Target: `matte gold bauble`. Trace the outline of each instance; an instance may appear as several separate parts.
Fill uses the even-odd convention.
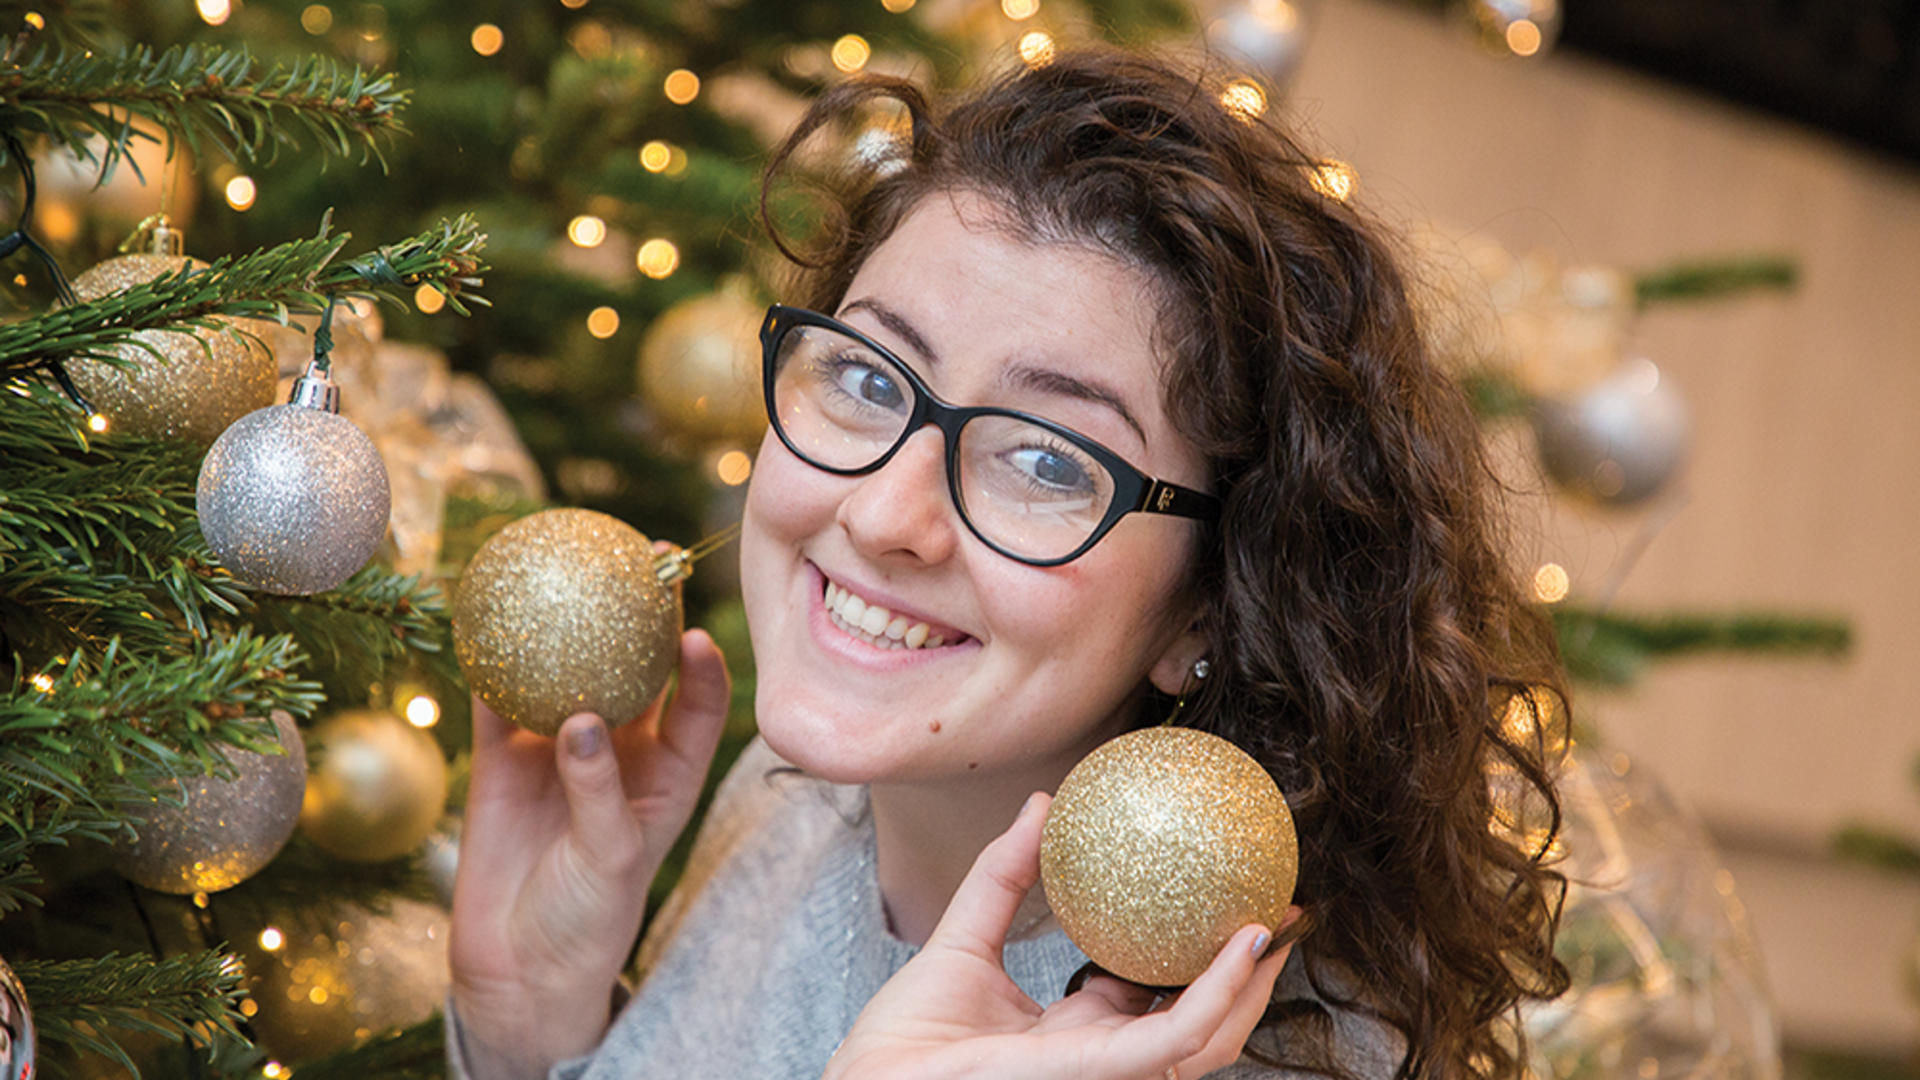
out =
[[[579,509],[552,509],[518,520],[489,539],[466,567],[452,608],[456,655],[471,687],[498,715],[526,729],[551,736],[568,716],[592,711],[613,727],[639,716],[663,690],[677,662],[682,612],[677,592],[658,578],[651,541],[637,530],[605,514]]]
[[[290,715],[278,709],[271,714],[276,736],[285,753],[276,755],[229,748],[227,758],[238,774],[232,779],[204,775],[167,781],[149,800],[129,808],[138,836],[115,847],[115,869],[124,877],[147,888],[180,895],[220,891],[243,882],[272,860],[290,838],[299,816],[307,779],[307,760],[301,735]]]
[[[638,368],[641,393],[663,426],[681,437],[702,442],[756,439],[765,428],[758,330],[765,308],[754,302],[743,284],[733,283],[716,292],[677,303],[652,322],[641,343]]]
[[[123,369],[99,360],[76,359],[68,365],[73,380],[95,409],[106,417],[109,432],[135,436],[177,439],[208,447],[234,420],[273,403],[277,382],[274,358],[259,343],[239,331],[231,320],[215,319],[222,325],[188,332],[148,330],[106,350],[135,366]],[[114,257],[89,269],[71,282],[77,298],[83,302],[114,294],[190,266],[200,269],[204,264],[178,254],[133,254]]]
[[[314,728],[319,761],[312,770],[300,819],[301,829],[315,844],[339,858],[359,862],[378,862],[407,854],[419,846],[433,830],[442,815],[448,788],[447,764],[438,744],[431,736],[391,714],[368,711],[350,711],[336,715]]]
[[[449,986],[447,951],[449,915],[431,903],[397,897],[378,914],[356,905],[338,904],[281,918],[272,925],[271,950],[262,947],[260,933],[268,927],[247,927],[241,949],[250,995],[258,1010],[249,1016],[258,1043],[272,1056],[290,1061],[307,1061],[349,1049],[376,1034],[415,1024],[433,1015],[443,1003]]]
[[[1288,908],[1297,877],[1297,843],[1289,807],[1271,777],[1253,758],[1225,739],[1188,728],[1162,726],[1128,733],[1103,744],[1079,763],[1057,790],[1044,830],[1041,854],[1042,882],[1051,911],[1076,945],[1094,962],[1118,976],[1147,986],[1181,986],[1200,976],[1235,931],[1253,922],[1275,929]]]

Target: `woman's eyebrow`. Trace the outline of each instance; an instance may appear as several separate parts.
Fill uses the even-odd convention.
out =
[[[927,362],[932,365],[939,364],[939,358],[914,326],[903,316],[873,299],[864,297],[845,304],[840,311],[842,315],[856,311],[866,311],[903,340]]]
[[[1148,441],[1142,427],[1119,395],[1106,386],[1079,378],[1051,368],[1019,364],[1006,371],[1005,381],[1024,389],[1073,397],[1107,406],[1112,410],[1132,429],[1143,445]]]

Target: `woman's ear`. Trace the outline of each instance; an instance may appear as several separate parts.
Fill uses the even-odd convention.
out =
[[[1191,689],[1191,678],[1194,665],[1209,653],[1208,643],[1200,628],[1199,620],[1196,616],[1179,635],[1173,640],[1151,668],[1149,677],[1156,689],[1169,696],[1176,697],[1184,690]]]

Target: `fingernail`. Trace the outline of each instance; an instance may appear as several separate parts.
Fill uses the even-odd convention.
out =
[[[582,759],[591,758],[600,752],[606,741],[606,731],[603,723],[597,720],[587,726],[577,729],[570,734],[568,742],[568,750],[574,757]]]
[[[1016,820],[1024,819],[1033,809],[1037,801],[1039,793],[1036,792],[1028,796],[1017,816]]]
[[[1256,958],[1261,957],[1271,939],[1271,935],[1263,929],[1254,939],[1251,945],[1250,952]]]

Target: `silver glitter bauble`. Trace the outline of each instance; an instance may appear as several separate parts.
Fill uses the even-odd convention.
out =
[[[452,621],[456,656],[473,691],[495,712],[516,725],[550,736],[568,716],[594,712],[612,727],[638,717],[664,689],[677,662],[683,611],[676,591],[658,578],[651,541],[636,529],[608,515],[580,509],[553,509],[519,519],[490,538],[465,568],[455,596]]]
[[[1299,5],[1291,0],[1238,0],[1206,23],[1205,36],[1210,48],[1232,63],[1276,81],[1283,79],[1290,73],[1304,50],[1306,29]]]
[[[442,816],[448,789],[448,770],[442,750],[431,736],[391,714],[368,711],[347,711],[330,718],[313,728],[318,760],[310,775],[300,819],[301,831],[319,847],[344,860],[373,863],[395,858],[413,851],[426,839]]]
[[[1290,904],[1297,877],[1298,849],[1290,809],[1271,776],[1252,758],[1228,740],[1189,728],[1162,726],[1128,733],[1099,746],[1072,770],[1057,791],[1042,835],[1042,882],[1049,907],[1070,938],[1092,961],[1120,977],[1149,986],[1183,986],[1199,976],[1235,932],[1253,922],[1275,930]]]
[[[396,897],[379,913],[344,903],[279,919],[267,940],[278,946],[269,950],[261,944],[261,929],[249,927],[240,952],[247,975],[247,988],[259,1009],[249,1019],[261,1047],[273,1056],[293,1061],[306,1061],[346,1050],[377,1034],[424,1021],[443,1005],[449,986],[447,951],[449,918],[445,910],[426,902]]]
[[[238,773],[232,780],[207,775],[170,781],[149,800],[130,809],[138,838],[115,846],[115,869],[124,877],[147,888],[180,895],[224,890],[245,881],[274,858],[290,837],[299,817],[307,779],[307,761],[302,737],[291,716],[277,709],[271,714],[275,733],[285,754],[276,755],[229,749],[226,756]]]
[[[385,464],[371,440],[351,421],[324,410],[294,405],[277,405],[255,411],[235,422],[213,445],[202,464],[197,486],[197,505],[203,534],[225,567],[238,578],[274,594],[305,595],[332,589],[361,568],[375,552],[387,528],[391,495]]]
[[[37,1039],[30,1006],[23,987],[9,965],[0,958],[0,1080],[33,1080],[36,1074]]]
[[[132,335],[132,340],[105,349],[133,366],[120,368],[101,360],[76,359],[69,362],[69,374],[94,409],[105,417],[109,433],[181,440],[204,446],[213,442],[234,420],[273,402],[277,379],[273,358],[261,344],[240,331],[232,319],[214,319],[220,326],[189,331],[147,330]],[[83,302],[118,293],[186,267],[204,268],[205,264],[178,254],[132,254],[114,257],[85,271],[71,282],[76,297]]]
[[[1684,402],[1655,365],[1643,359],[1624,363],[1605,379],[1579,395],[1563,400],[1537,399],[1532,415],[1539,457],[1548,474],[1567,491],[1610,505],[1627,505],[1644,499],[1658,492],[1684,461],[1689,425]]]

